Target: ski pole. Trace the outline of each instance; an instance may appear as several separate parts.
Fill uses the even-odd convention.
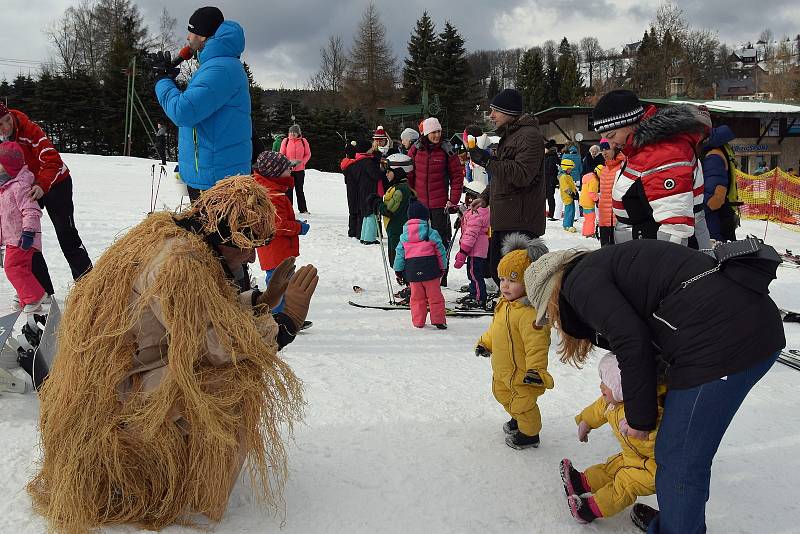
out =
[[[386,280],[389,299],[389,304],[395,304],[393,292],[393,288],[391,282],[391,277],[389,271],[388,261],[383,243],[383,229],[378,221],[377,215],[375,215],[378,228],[378,236],[379,240],[382,259],[384,267],[384,272]]]
[[[155,173],[155,164],[151,164],[151,192],[150,209],[149,214],[152,214],[154,210],[154,195]]]

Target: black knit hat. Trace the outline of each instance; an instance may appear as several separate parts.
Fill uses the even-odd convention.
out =
[[[596,132],[600,133],[619,128],[636,123],[640,120],[644,113],[644,108],[636,94],[628,90],[621,90],[612,90],[606,94],[598,101],[593,110],[593,127]]]
[[[205,37],[212,37],[224,20],[224,16],[219,8],[211,6],[198,8],[192,15],[189,20],[188,31],[197,35]]]
[[[430,215],[429,211],[421,202],[417,201],[411,201],[408,206],[408,219],[415,219],[428,220]]]
[[[286,156],[278,152],[274,152],[270,150],[266,150],[259,155],[256,164],[256,170],[261,176],[268,177],[279,177],[290,167],[290,163]]]
[[[517,116],[523,114],[523,99],[521,93],[514,89],[508,89],[503,90],[495,96],[490,105],[491,108],[508,115]]]

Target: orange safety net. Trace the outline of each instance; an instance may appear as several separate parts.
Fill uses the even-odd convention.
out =
[[[800,231],[800,177],[791,175],[777,168],[758,175],[750,175],[737,170],[736,174],[739,199],[744,203],[740,209],[741,218],[768,220],[784,224],[793,230]]]

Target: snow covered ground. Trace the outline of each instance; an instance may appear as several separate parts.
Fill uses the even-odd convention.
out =
[[[385,298],[385,286],[379,246],[364,246],[346,236],[346,202],[342,175],[307,170],[306,182],[311,232],[301,239],[301,263],[313,263],[320,268],[320,283],[308,316],[315,324],[283,352],[306,386],[307,413],[290,446],[290,476],[285,493],[285,523],[254,503],[246,484],[237,485],[225,517],[213,531],[220,533],[261,532],[306,533],[329,532],[367,533],[476,532],[531,533],[636,532],[626,513],[584,527],[575,523],[568,512],[558,471],[558,460],[569,456],[581,469],[618,452],[618,445],[607,428],[592,432],[588,445],[577,442],[573,416],[600,394],[595,363],[579,371],[559,363],[552,347],[550,368],[557,386],[540,399],[544,425],[541,448],[518,451],[506,447],[501,425],[508,417],[491,396],[489,360],[473,357],[473,344],[489,323],[490,318],[450,318],[448,331],[412,328],[408,312],[360,310],[346,304],[353,297],[380,302]],[[716,457],[707,521],[711,532],[752,533],[766,528],[775,533],[798,532],[797,474],[800,470],[800,415],[797,409],[800,373],[777,363],[750,395],[731,426]],[[95,260],[116,237],[141,220],[149,208],[151,161],[134,158],[64,155],[74,177],[76,221],[90,254]],[[30,395],[0,395],[0,481],[2,532],[39,533],[47,528],[42,518],[34,514],[23,486],[32,474],[37,456],[38,398]],[[48,219],[44,218],[44,249],[60,300],[67,294],[71,280]],[[771,291],[779,306],[800,309],[800,269],[782,267]],[[579,245],[595,246],[596,241],[562,231],[559,223],[549,222],[545,239],[552,250]],[[770,224],[766,240],[778,248],[800,249],[800,234]],[[160,187],[159,206],[175,207],[179,201],[170,174]],[[790,347],[800,348],[800,325],[786,324]],[[456,289],[467,280],[463,270],[450,275],[450,287]],[[747,221],[745,231],[763,236],[765,223]],[[10,300],[13,290],[2,276],[0,300]],[[170,534],[195,532],[185,527],[171,527],[164,530]],[[117,527],[107,532],[137,532],[132,527]],[[353,284],[366,289],[360,297],[352,293]],[[654,496],[642,500],[655,505]]]

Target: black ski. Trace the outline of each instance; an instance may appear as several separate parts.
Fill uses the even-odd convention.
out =
[[[462,310],[446,308],[446,316],[451,317],[479,317],[492,316],[494,312],[483,310]],[[385,304],[379,305],[357,303],[353,301],[347,301],[352,306],[365,309],[394,310],[410,310],[410,306],[400,305]]]
[[[794,349],[783,349],[780,354],[778,358],[779,362],[796,370],[800,370],[800,350]]]

